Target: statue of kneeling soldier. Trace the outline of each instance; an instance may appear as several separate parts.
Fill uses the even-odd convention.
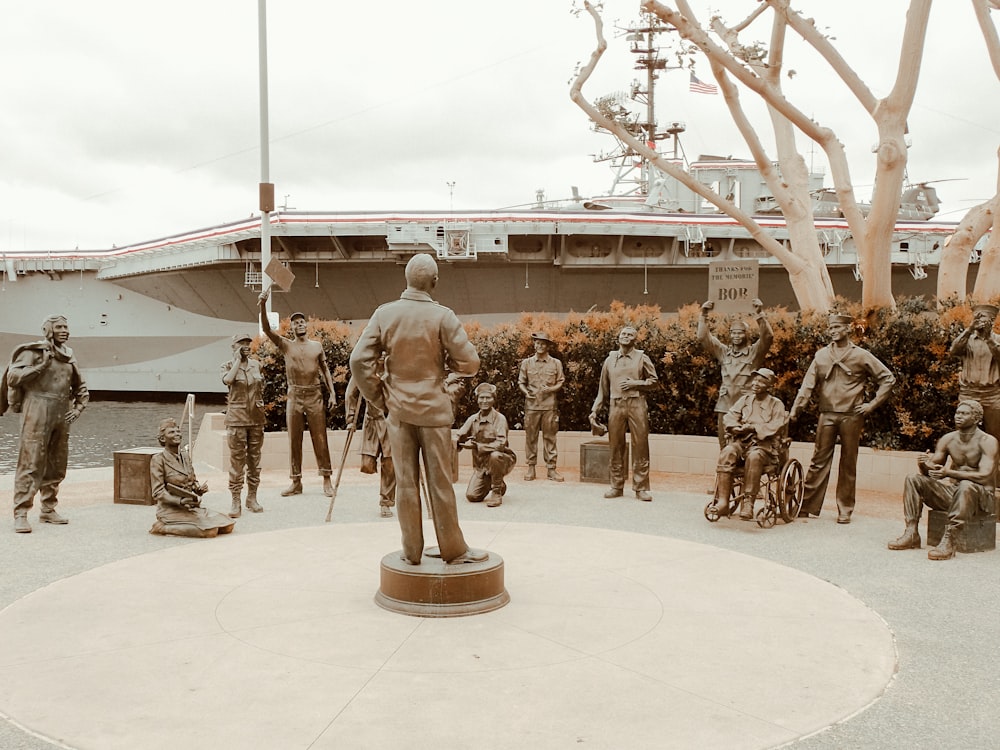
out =
[[[468,418],[458,433],[457,449],[467,448],[473,451],[473,472],[466,493],[469,502],[482,502],[485,497],[488,508],[500,506],[507,487],[504,478],[512,469],[516,461],[516,455],[508,446],[508,424],[505,416],[494,408],[496,387],[488,383],[481,383],[475,390],[479,411]]]
[[[938,441],[933,455],[924,453],[917,457],[918,473],[906,477],[903,497],[906,528],[900,537],[888,543],[890,550],[920,549],[921,543],[918,527],[924,505],[934,510],[948,511],[948,522],[940,544],[927,552],[930,560],[946,560],[955,556],[955,535],[978,513],[991,516],[994,511],[995,473],[999,448],[997,439],[978,427],[983,419],[983,407],[975,400],[962,400],[958,405],[954,419],[956,430],[946,434]]]

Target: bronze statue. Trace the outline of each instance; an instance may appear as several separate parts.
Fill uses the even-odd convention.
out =
[[[293,339],[279,337],[271,328],[266,313],[266,302],[271,290],[265,289],[259,297],[260,324],[264,333],[283,355],[287,381],[286,421],[290,450],[290,486],[280,493],[285,497],[302,493],[302,447],[304,426],[308,425],[314,453],[323,482],[324,495],[333,495],[332,469],[327,437],[326,412],[322,397],[321,380],[328,390],[328,406],[332,410],[337,406],[333,380],[320,341],[307,339],[307,325],[304,313],[296,312],[290,316]]]
[[[959,400],[976,400],[981,405],[983,412],[982,428],[1000,442],[1000,337],[993,331],[998,312],[997,306],[986,304],[973,306],[973,322],[951,343],[950,352],[961,360]]]
[[[227,406],[225,420],[230,458],[229,487],[232,497],[232,504],[229,516],[234,519],[241,516],[241,495],[245,474],[247,487],[246,506],[249,511],[256,513],[264,511],[257,499],[257,492],[260,481],[260,467],[265,421],[263,394],[263,378],[258,360],[249,357],[252,336],[238,334],[233,337],[233,359],[222,365],[222,381],[228,387]]]
[[[906,527],[902,535],[887,545],[890,550],[918,549],[921,545],[918,527],[924,504],[932,509],[948,511],[948,522],[939,545],[927,551],[930,560],[951,559],[955,553],[955,536],[977,512],[992,516],[995,504],[995,474],[1000,446],[996,438],[979,428],[983,418],[983,407],[975,400],[964,400],[959,403],[954,420],[957,429],[944,435],[938,442],[933,455],[924,453],[917,457],[918,474],[910,475],[905,479],[903,502]]]
[[[61,315],[52,315],[41,324],[45,339],[17,346],[12,355],[10,364],[0,383],[0,415],[9,410],[21,413],[21,431],[13,497],[14,529],[18,534],[32,532],[27,515],[33,504],[35,494],[39,492],[41,508],[39,518],[42,523],[65,524],[69,521],[56,511],[59,487],[67,473],[69,426],[77,420],[89,401],[89,393],[71,349],[66,344],[70,334],[67,319]]]
[[[181,431],[175,419],[165,419],[159,424],[158,441],[165,449],[150,459],[150,476],[152,496],[157,502],[156,520],[149,533],[157,535],[168,535],[201,538],[210,538],[233,531],[235,521],[226,515],[201,507],[200,499],[208,490],[207,483],[199,484],[190,461],[179,448],[181,440]]]
[[[888,368],[870,352],[852,343],[849,336],[852,318],[841,314],[830,314],[828,321],[829,344],[818,351],[809,367],[791,410],[790,420],[795,420],[815,394],[820,414],[817,425],[814,452],[804,483],[804,495],[799,517],[818,516],[822,507],[828,483],[835,445],[839,436],[841,451],[837,486],[838,524],[849,524],[855,505],[856,472],[858,452],[865,416],[887,400],[896,380]],[[876,385],[876,393],[870,401],[864,401],[866,386],[870,384]]]
[[[656,385],[657,377],[653,363],[643,351],[634,348],[637,330],[631,326],[624,326],[618,335],[619,349],[610,353],[603,364],[598,391],[590,416],[590,424],[597,428],[599,410],[608,402],[608,432],[610,447],[610,489],[603,494],[607,499],[623,496],[624,474],[625,433],[627,429],[631,437],[632,465],[632,485],[638,499],[647,502],[652,500],[649,481],[649,422],[645,392]]]
[[[396,480],[389,437],[384,413],[365,400],[365,411],[362,432],[361,454],[362,458],[361,472],[368,474],[380,473],[380,515],[384,518],[392,518],[395,502]],[[344,398],[347,424],[354,424],[361,400],[360,393],[352,376],[349,380]],[[384,361],[384,355],[380,357],[379,371]]]
[[[740,504],[739,519],[750,521],[754,519],[754,508],[760,488],[761,478],[765,467],[778,462],[780,447],[779,442],[787,426],[788,416],[783,403],[771,394],[776,374],[768,368],[760,368],[751,373],[750,392],[740,397],[725,414],[724,425],[730,441],[720,454],[717,469],[717,482],[713,506],[719,516],[729,515],[729,500],[733,486],[733,471],[744,464],[744,491]]]
[[[736,321],[730,325],[729,334],[730,345],[726,346],[709,331],[708,317],[715,304],[708,300],[702,305],[697,330],[697,340],[720,364],[722,380],[716,405],[718,436],[721,448],[726,447],[727,441],[724,419],[729,409],[748,389],[752,372],[762,367],[773,340],[773,330],[763,311],[763,302],[756,298],[752,302],[754,311],[753,315],[759,330],[759,336],[756,342],[750,343],[746,322]]]
[[[557,471],[557,450],[556,435],[558,431],[559,417],[556,405],[556,395],[563,387],[565,380],[561,361],[550,355],[554,342],[543,332],[536,332],[531,335],[535,351],[534,355],[521,361],[518,377],[518,387],[525,396],[525,440],[527,468],[524,477],[524,481],[534,481],[535,475],[539,430],[542,434],[543,446],[543,456],[547,469],[547,479],[561,483],[564,479]]]
[[[424,551],[423,528],[419,490],[421,454],[426,471],[427,489],[441,558],[448,563],[480,562],[488,559],[488,553],[468,548],[459,525],[454,490],[451,479],[453,449],[451,435],[454,413],[449,387],[455,382],[475,375],[479,368],[479,357],[453,310],[435,302],[430,295],[438,281],[437,263],[429,254],[417,254],[408,261],[405,272],[407,287],[400,299],[377,307],[349,357],[352,375],[363,396],[374,407],[388,414],[387,422],[397,481],[396,499],[405,563],[419,565]],[[379,377],[377,360],[385,351],[384,374]]]
[[[460,430],[457,439],[457,450],[466,449],[473,450],[473,473],[466,492],[468,502],[482,502],[485,497],[488,508],[500,506],[507,488],[504,478],[512,469],[516,461],[516,454],[507,446],[508,424],[505,416],[494,408],[495,403],[496,387],[488,383],[482,383],[475,388],[479,411],[468,418]]]

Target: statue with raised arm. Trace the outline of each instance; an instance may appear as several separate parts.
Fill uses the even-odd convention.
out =
[[[302,453],[303,431],[307,424],[320,475],[323,477],[323,491],[328,497],[333,495],[332,468],[327,436],[326,413],[322,395],[322,385],[326,387],[328,394],[328,407],[332,410],[337,406],[333,380],[320,342],[307,337],[307,324],[305,315],[300,312],[293,312],[290,319],[293,338],[289,339],[279,336],[271,329],[266,312],[266,302],[271,290],[265,289],[259,297],[260,324],[264,333],[283,355],[287,382],[286,420],[290,452],[290,486],[280,493],[285,497],[302,493]]]
[[[717,416],[717,429],[720,448],[725,448],[728,440],[724,420],[730,407],[747,392],[752,373],[762,367],[773,341],[773,330],[763,311],[763,302],[755,298],[752,303],[759,334],[757,341],[751,343],[746,323],[740,320],[733,322],[729,329],[729,345],[724,344],[710,332],[708,317],[714,306],[713,301],[707,301],[702,305],[697,330],[697,340],[719,363],[721,371],[721,383],[715,409]]]
[[[180,450],[181,430],[174,418],[162,420],[159,426],[158,439],[164,450],[150,459],[150,477],[152,497],[157,501],[156,520],[149,534],[207,538],[229,533],[233,530],[235,522],[232,518],[201,506],[201,498],[208,490],[208,483],[199,483],[189,458]]]
[[[608,404],[608,434],[610,446],[610,489],[603,494],[607,499],[623,496],[625,476],[625,435],[627,430],[631,437],[632,465],[632,485],[638,499],[647,502],[652,500],[649,479],[649,427],[648,410],[645,392],[656,385],[657,377],[653,363],[643,351],[635,348],[637,330],[631,326],[624,326],[618,336],[619,348],[611,352],[603,363],[598,392],[592,407],[590,422],[592,426],[598,425],[598,411]]]
[[[814,453],[804,481],[804,494],[799,517],[819,516],[824,501],[836,444],[839,437],[841,450],[836,492],[838,509],[837,523],[849,525],[856,502],[855,492],[858,453],[865,416],[887,400],[895,383],[895,378],[889,369],[871,352],[852,343],[849,336],[853,318],[840,314],[831,314],[828,319],[829,344],[818,351],[808,369],[790,412],[790,420],[794,421],[815,395],[819,412]],[[871,400],[865,401],[865,388],[874,385],[875,392]]]
[[[265,418],[263,396],[263,378],[259,362],[249,356],[252,337],[247,334],[236,334],[233,338],[233,358],[222,365],[222,381],[228,389],[225,423],[230,457],[229,488],[233,500],[229,517],[238,518],[241,514],[241,494],[245,476],[247,488],[246,506],[249,511],[260,514],[263,510],[256,497],[260,481],[261,456],[264,439]]]
[[[1000,445],[995,437],[980,429],[984,408],[975,400],[962,400],[958,406],[953,420],[957,429],[944,435],[938,442],[933,455],[924,453],[917,457],[918,473],[906,477],[903,496],[905,529],[901,536],[887,544],[890,550],[920,549],[921,543],[918,527],[924,505],[934,510],[946,511],[948,516],[947,526],[939,544],[927,552],[930,560],[946,560],[955,556],[955,535],[978,513],[989,516],[993,515],[995,507],[995,475]]]
[[[421,457],[426,471],[427,489],[441,558],[447,563],[473,563],[488,560],[488,552],[469,549],[459,526],[454,489],[451,479],[453,450],[451,433],[454,411],[450,390],[456,381],[474,376],[479,368],[479,356],[454,312],[433,300],[431,294],[438,282],[437,262],[427,253],[412,256],[405,269],[407,287],[399,299],[376,308],[350,356],[351,374],[369,405],[386,413],[397,482],[396,505],[402,536],[402,558],[405,563],[418,566],[424,553],[423,525],[419,490]],[[379,355],[385,351],[384,373],[379,376]]]
[[[976,400],[981,406],[983,411],[982,428],[1000,442],[1000,336],[993,332],[999,307],[989,304],[974,305],[972,323],[951,344],[950,353],[961,360],[961,368],[959,376],[959,400]]]
[[[32,531],[27,515],[33,504],[36,493],[40,495],[40,522],[63,525],[69,521],[56,511],[60,484],[66,476],[70,425],[76,421],[89,402],[89,393],[71,348],[66,345],[69,335],[68,319],[61,315],[53,315],[43,321],[44,340],[19,345],[13,352],[10,364],[0,384],[0,414],[10,410],[21,413],[21,429],[13,497],[14,532],[28,534]]]

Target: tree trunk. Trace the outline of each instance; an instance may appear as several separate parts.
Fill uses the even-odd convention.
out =
[[[940,302],[952,298],[961,301],[967,297],[967,280],[970,258],[975,246],[993,224],[997,198],[993,198],[971,209],[963,218],[955,232],[949,239],[942,250],[939,264],[936,295]]]

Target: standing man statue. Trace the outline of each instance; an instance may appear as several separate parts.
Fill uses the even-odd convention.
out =
[[[849,524],[855,506],[856,472],[858,452],[865,416],[887,400],[896,379],[886,366],[868,351],[852,343],[849,336],[852,317],[840,314],[831,314],[828,319],[829,344],[818,351],[808,369],[790,412],[790,420],[794,421],[815,394],[820,412],[817,426],[814,452],[804,483],[804,495],[799,517],[818,516],[824,502],[836,441],[840,438],[841,450],[837,487],[838,523]],[[864,402],[865,388],[870,382],[876,385],[876,393],[870,401]]]
[[[547,469],[547,479],[557,482],[564,482],[563,478],[557,471],[557,450],[556,435],[558,431],[559,417],[556,405],[556,395],[563,387],[565,380],[561,361],[549,355],[554,342],[543,332],[536,332],[531,336],[536,354],[523,360],[519,366],[518,387],[525,396],[525,421],[526,469],[524,480],[529,482],[536,478],[535,469],[537,458],[538,436],[541,430],[543,442],[543,456]]]
[[[390,519],[393,515],[392,509],[395,505],[396,479],[386,421],[384,413],[365,400],[365,411],[362,432],[361,453],[362,457],[361,472],[368,474],[380,473],[380,517]],[[344,398],[347,424],[355,424],[356,414],[361,405],[361,396],[353,377],[348,382]],[[381,375],[384,359],[384,353],[379,359],[378,373]]]
[[[76,421],[89,402],[89,393],[71,349],[66,344],[70,334],[67,319],[61,315],[53,315],[43,321],[44,340],[21,345],[14,350],[9,367],[0,383],[0,415],[9,409],[22,414],[18,461],[16,469],[13,499],[14,531],[29,534],[32,530],[27,518],[36,493],[40,494],[41,509],[39,519],[41,523],[66,524],[67,520],[56,511],[58,489],[67,471],[69,428]]]
[[[627,429],[631,437],[632,465],[632,485],[638,499],[647,502],[652,500],[649,479],[649,421],[645,392],[656,385],[657,377],[653,363],[645,353],[634,346],[638,331],[633,326],[624,326],[618,335],[619,349],[611,352],[603,363],[598,392],[590,416],[591,425],[596,427],[599,410],[608,402],[608,431],[610,446],[610,472],[611,488],[603,495],[607,498],[622,497],[624,488],[624,474],[625,434]]]
[[[976,400],[981,405],[983,412],[982,426],[985,431],[1000,441],[1000,338],[993,331],[998,311],[996,306],[987,304],[973,306],[973,322],[952,343],[949,353],[961,359],[959,400]]]
[[[964,400],[959,403],[954,419],[956,430],[946,434],[937,443],[934,454],[922,453],[917,459],[919,473],[906,477],[903,497],[906,528],[901,536],[887,545],[890,550],[921,548],[918,526],[924,504],[933,510],[948,511],[948,523],[939,545],[927,551],[930,560],[951,559],[955,553],[955,535],[979,512],[991,516],[994,511],[995,476],[999,447],[996,438],[978,428],[983,416],[983,408],[974,400]]]
[[[473,451],[473,473],[466,492],[468,502],[482,502],[485,498],[487,507],[499,507],[507,488],[504,478],[512,469],[516,461],[516,454],[508,447],[508,424],[504,415],[495,409],[496,386],[482,382],[475,390],[479,411],[468,418],[458,433],[456,446],[460,450],[465,448]]]
[[[321,342],[307,338],[306,317],[300,312],[293,313],[290,319],[293,339],[279,337],[271,328],[267,318],[266,303],[271,289],[265,289],[259,297],[260,324],[264,333],[283,355],[287,382],[286,423],[289,436],[291,485],[280,494],[285,497],[302,493],[302,447],[304,426],[308,425],[314,453],[320,473],[323,477],[324,495],[333,496],[332,470],[326,430],[326,413],[322,397],[321,380],[328,390],[328,406],[332,411],[336,406],[336,397],[332,375],[329,370]]]
[[[230,518],[239,518],[241,514],[241,495],[245,474],[247,488],[246,506],[249,511],[260,514],[263,510],[256,498],[260,480],[261,455],[264,438],[265,418],[263,396],[263,378],[259,362],[249,356],[252,337],[246,334],[238,334],[233,337],[233,359],[222,365],[222,381],[228,387],[227,406],[225,420],[228,447],[230,455],[229,488],[232,498],[232,505],[229,514]]]
[[[760,336],[755,343],[750,343],[746,323],[739,321],[732,323],[729,330],[730,345],[726,346],[710,332],[708,317],[714,306],[713,301],[707,301],[702,305],[697,330],[697,340],[719,362],[721,370],[721,383],[715,409],[717,416],[717,430],[720,448],[725,448],[727,441],[724,419],[731,406],[747,392],[753,371],[762,367],[773,342],[773,330],[763,311],[763,302],[759,299],[753,299],[752,304]]]
[[[447,563],[470,563],[486,561],[488,553],[469,548],[459,527],[454,489],[451,479],[453,450],[451,432],[454,410],[449,389],[460,379],[475,376],[481,360],[453,310],[435,302],[430,295],[438,283],[438,266],[432,256],[422,253],[411,258],[405,269],[407,287],[399,299],[376,308],[350,356],[351,374],[362,394],[373,408],[386,412],[397,481],[396,504],[402,535],[402,560],[412,565],[419,565],[425,548],[419,489],[421,455],[426,472],[427,489],[441,558]],[[379,375],[378,358],[385,351],[384,374]]]

